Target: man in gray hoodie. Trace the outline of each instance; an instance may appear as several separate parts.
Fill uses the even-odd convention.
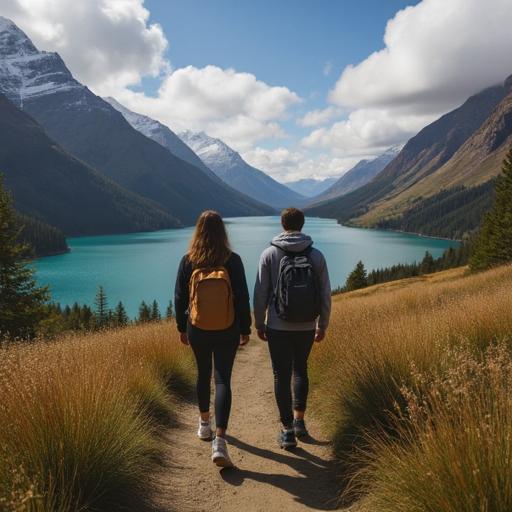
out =
[[[269,350],[273,367],[275,395],[283,428],[279,432],[278,441],[282,448],[291,448],[297,445],[296,438],[308,436],[304,420],[309,385],[307,369],[307,362],[314,341],[319,342],[323,340],[328,326],[331,307],[331,290],[327,266],[323,254],[312,246],[313,240],[301,232],[305,221],[303,212],[293,207],[282,211],[281,220],[284,231],[272,240],[272,244],[261,255],[254,293],[254,311],[256,328],[259,338],[268,342]],[[292,322],[281,319],[276,307],[276,291],[281,261],[285,256],[305,254],[312,266],[317,285],[319,316],[314,321]],[[293,374],[293,399],[291,384]]]

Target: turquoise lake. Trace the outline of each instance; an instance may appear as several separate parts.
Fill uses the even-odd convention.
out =
[[[83,303],[92,304],[98,287],[102,285],[105,289],[111,308],[121,299],[131,316],[135,315],[141,301],[151,302],[156,298],[163,312],[173,294],[175,276],[180,259],[186,251],[193,228],[119,235],[69,238],[71,253],[39,259],[35,263],[39,282],[50,286],[53,300],[62,304]],[[368,230],[344,227],[329,219],[308,218],[304,230],[314,241],[314,245],[324,253],[328,263],[332,286],[343,285],[348,274],[360,259],[369,270],[399,263],[410,263],[422,259],[426,250],[438,258],[448,246],[457,246],[456,242],[385,231]],[[278,217],[226,218],[232,249],[240,254],[244,263],[251,293],[260,253],[269,243],[272,237],[281,231]]]

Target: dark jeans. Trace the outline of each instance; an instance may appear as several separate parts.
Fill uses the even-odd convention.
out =
[[[291,426],[293,422],[292,397],[292,390],[291,383],[293,374],[293,409],[300,411],[305,411],[309,387],[307,364],[309,355],[314,341],[315,331],[282,331],[267,329],[266,334],[273,368],[274,378],[275,395],[280,415],[280,419],[284,426]]]
[[[202,331],[189,325],[187,332],[190,344],[194,353],[197,365],[198,374],[197,379],[197,395],[200,412],[208,412],[210,408],[210,390],[213,360],[215,387],[215,420],[217,428],[227,428],[231,406],[231,373],[240,339],[239,333],[231,329],[223,332]]]

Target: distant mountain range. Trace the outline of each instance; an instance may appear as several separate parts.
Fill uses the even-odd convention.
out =
[[[409,140],[397,156],[369,183],[347,194],[308,208],[308,214],[336,218],[341,222],[359,226],[380,227],[407,230],[414,226],[415,231],[423,234],[455,237],[459,238],[476,228],[492,197],[492,186],[491,182],[500,171],[503,157],[512,142],[512,76],[503,84],[488,88],[469,98],[463,105],[430,124]]]
[[[133,128],[165,147],[175,155],[201,169],[212,179],[224,185],[228,185],[238,191],[273,207],[277,207],[299,201],[303,202],[305,198],[300,198],[264,173],[249,166],[240,155],[219,139],[214,139],[203,133],[184,132],[178,136],[170,128],[155,120],[141,114],[133,112],[113,98],[105,98],[113,107],[121,113]],[[215,146],[217,153],[211,150]],[[282,205],[277,201],[282,200]]]
[[[68,153],[115,183],[119,195],[122,188],[130,191],[133,198],[154,210],[144,225],[147,229],[165,226],[189,225],[194,223],[198,214],[205,209],[212,208],[227,216],[272,214],[273,209],[249,197],[243,195],[208,175],[199,161],[195,165],[175,155],[168,149],[134,129],[116,109],[75,80],[57,53],[39,52],[28,37],[12,21],[0,17],[0,91],[18,108],[29,114],[60,147],[60,151]],[[46,181],[46,187],[50,192],[60,187],[59,181]],[[88,231],[97,232],[104,231],[104,227],[91,222]],[[83,225],[66,227],[66,232],[83,232]],[[179,144],[178,150],[182,155],[187,149]],[[151,219],[162,216],[155,225]],[[13,190],[16,200],[20,191]],[[68,171],[61,169],[63,176]],[[186,158],[194,159],[189,153]]]
[[[335,183],[339,178],[334,177],[332,178],[318,179],[310,178],[306,178],[298,180],[284,183],[286,186],[292,190],[308,198],[316,196],[322,193]]]
[[[269,205],[280,208],[290,206],[302,206],[306,201],[305,197],[273,179],[262,171],[251,166],[235,151],[219,139],[213,138],[202,132],[185,131],[178,134],[181,139],[200,157],[206,166],[210,169],[221,179],[237,190]]]
[[[403,145],[397,145],[389,148],[385,152],[374,159],[370,160],[361,160],[351,169],[344,174],[334,183],[327,189],[313,199],[313,203],[318,203],[344,195],[364,185],[369,182],[393,160],[402,149]]]
[[[11,21],[0,16],[0,165],[7,188],[12,191],[17,209],[30,226],[26,233],[43,233],[50,252],[52,243],[63,248],[63,237],[54,228],[68,235],[130,232],[192,225],[200,211],[211,208],[226,216],[269,215],[286,206],[307,206],[307,214],[333,218],[350,225],[396,229],[431,235],[461,238],[476,228],[492,200],[494,179],[500,171],[502,159],[512,143],[512,77],[471,97],[462,105],[424,128],[401,148],[394,146],[374,160],[362,161],[338,179],[317,180],[306,179],[284,185],[244,161],[241,155],[220,140],[202,133],[187,131],[177,134],[162,123],[127,109],[112,98],[102,99],[76,80],[58,54],[39,51],[27,36]]]
[[[214,177],[218,181],[215,174],[208,168],[194,151],[186,144],[167,126],[147,116],[133,112],[112,97],[102,98],[118,111],[119,111],[132,127],[147,137],[153,140],[169,150],[172,154],[202,170],[210,177]]]

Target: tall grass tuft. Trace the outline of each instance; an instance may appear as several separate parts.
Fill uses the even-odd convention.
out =
[[[367,492],[373,477],[366,469],[392,466],[392,454],[402,450],[403,455],[418,447],[411,439],[418,431],[404,429],[403,424],[408,421],[411,405],[407,390],[416,388],[418,375],[428,376],[431,380],[447,377],[459,364],[451,354],[464,347],[465,357],[478,359],[499,340],[509,337],[512,331],[512,267],[508,266],[477,275],[467,275],[459,269],[405,281],[381,285],[338,297],[334,300],[332,322],[328,338],[314,353],[312,360],[312,375],[316,385],[316,403],[333,440],[335,453],[345,464],[347,480],[353,482],[348,488],[357,496]],[[498,508],[461,508],[458,510],[510,510]],[[391,508],[385,510],[416,510],[409,502],[403,509]],[[418,510],[453,510],[433,507]],[[386,459],[387,463],[380,465],[375,460]],[[465,440],[459,439],[462,451]],[[431,415],[437,414],[437,410],[431,409]]]
[[[374,441],[367,468],[360,479],[368,488],[367,509],[378,512],[420,512],[439,511],[448,512],[475,511],[504,512],[512,509],[512,360],[509,350],[501,346],[488,350],[481,361],[464,351],[455,359],[456,366],[444,376],[436,378],[424,389],[408,390],[410,417],[399,426],[402,444],[390,443],[385,438]]]
[[[158,422],[172,414],[172,393],[182,392],[191,386],[192,367],[189,356],[179,343],[170,324],[162,323],[104,332],[86,336],[73,336],[50,343],[41,341],[30,344],[5,345],[1,350],[0,360],[0,495],[6,497],[0,507],[9,510],[63,511],[86,510],[120,510],[129,503],[133,505],[147,490],[147,474],[159,449],[156,433]]]

